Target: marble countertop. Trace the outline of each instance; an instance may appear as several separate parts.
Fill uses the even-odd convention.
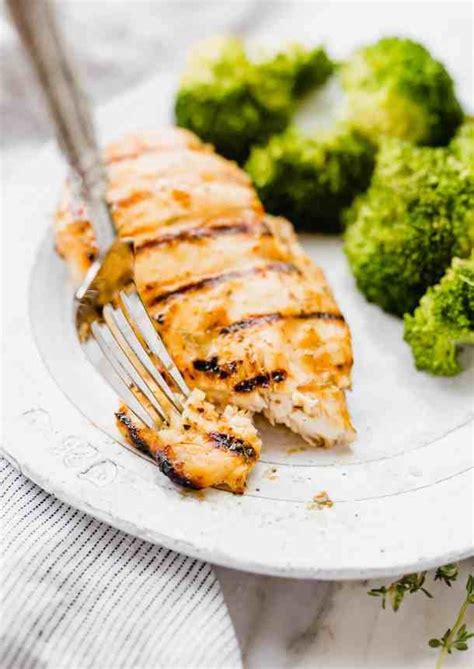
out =
[[[474,572],[474,558],[461,563],[459,580],[450,588],[438,581],[433,583],[434,572],[427,573],[426,588],[434,595],[432,600],[420,592],[406,596],[398,612],[394,613],[390,607],[382,609],[381,600],[367,595],[368,590],[387,583],[387,581],[329,582],[282,579],[248,574],[220,568],[217,571],[241,646],[246,669],[428,669],[434,669],[437,652],[427,646],[428,639],[441,636],[453,622],[465,593],[464,586],[468,574]],[[474,648],[452,655],[446,662],[446,669],[466,669],[474,664]],[[474,628],[474,606],[466,618],[467,625]]]
[[[132,3],[60,3],[59,8],[73,43],[77,34],[88,34],[78,51],[95,102],[100,103],[160,69],[173,68],[182,61],[187,44],[212,33],[230,30],[267,40],[296,38],[331,43],[335,51],[343,53],[351,31],[356,25],[361,41],[386,33],[408,33],[430,43],[455,72],[458,63],[469,63],[472,52],[472,10],[468,2],[430,3],[428,22],[425,3],[382,2],[374,3],[340,3],[343,21],[336,41],[324,19],[329,2],[262,2],[250,0],[229,3],[207,2],[142,2],[133,4],[133,21],[129,20]],[[433,580],[433,572],[427,575],[428,588],[434,595],[433,601],[420,593],[408,595],[397,613],[382,609],[380,600],[368,596],[366,591],[383,583],[377,582],[322,582],[280,579],[248,574],[221,568],[217,571],[241,645],[246,669],[322,668],[365,669],[427,669],[435,666],[436,652],[427,646],[428,639],[441,635],[454,619],[461,600],[467,574],[474,571],[474,558],[460,565],[460,579],[450,588]],[[0,44],[5,93],[1,103],[3,173],[13,171],[49,134],[49,126],[26,64],[20,56],[15,38],[4,17],[0,12]],[[445,667],[464,668],[474,665],[474,650],[448,657]],[[460,83],[460,96],[467,105],[472,98],[472,65],[470,72],[464,68]],[[467,621],[474,628],[474,613],[471,609]],[[370,14],[371,23],[360,19]]]

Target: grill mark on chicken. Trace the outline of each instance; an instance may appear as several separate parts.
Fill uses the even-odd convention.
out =
[[[256,387],[269,388],[272,382],[277,383],[283,382],[287,377],[287,372],[282,369],[278,369],[271,372],[257,375],[248,379],[244,379],[233,386],[234,391],[242,393],[251,393]]]
[[[238,362],[234,361],[228,362],[223,364],[219,364],[217,355],[209,359],[197,359],[193,361],[193,366],[195,370],[216,376],[221,379],[225,379],[232,375],[237,370]]]
[[[177,468],[173,465],[167,456],[163,451],[156,451],[155,457],[160,471],[174,483],[188,489],[199,490],[200,486],[187,477],[181,474]]]
[[[264,314],[256,316],[251,316],[223,327],[219,331],[219,335],[227,335],[264,323],[268,323],[281,320],[282,316],[280,313],[276,312],[277,313]]]
[[[189,292],[196,292],[202,289],[214,286],[225,281],[252,275],[263,274],[268,271],[284,273],[300,273],[300,271],[293,263],[275,262],[258,267],[254,267],[244,270],[235,270],[204,278],[198,281],[189,283],[172,290],[156,295],[149,303],[150,308],[160,303]],[[145,289],[150,289],[152,285],[147,285]]]
[[[150,455],[150,450],[149,446],[145,440],[141,437],[139,431],[136,426],[124,412],[120,411],[115,413],[117,419],[126,429],[130,440],[139,451],[147,455]]]
[[[329,312],[319,311],[312,312],[302,313],[293,316],[293,318],[302,319],[310,319],[331,320],[335,320],[343,322],[345,321],[344,316],[340,313]]]
[[[302,320],[311,319],[345,321],[344,316],[340,313],[336,313],[321,311],[316,311],[312,312],[304,312],[293,314],[283,314],[278,312],[251,316],[223,327],[219,331],[219,335],[227,335],[265,323],[283,320],[295,319]]]
[[[136,253],[138,254],[148,249],[176,242],[187,241],[197,241],[207,238],[215,238],[221,235],[226,235],[251,233],[261,236],[273,236],[266,223],[254,224],[241,222],[227,225],[217,225],[209,227],[198,227],[167,234],[157,238],[146,241],[136,247]]]
[[[244,457],[247,460],[255,460],[257,456],[254,448],[249,443],[242,439],[226,433],[218,432],[210,432],[208,435],[217,447],[226,450]]]

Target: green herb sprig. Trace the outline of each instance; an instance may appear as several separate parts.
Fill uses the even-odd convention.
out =
[[[440,649],[435,669],[441,669],[447,656],[455,650],[462,651],[468,650],[468,641],[474,637],[474,631],[470,631],[464,621],[467,610],[470,605],[474,605],[474,574],[469,574],[466,584],[466,594],[458,612],[456,619],[452,627],[447,629],[442,637],[430,639],[428,645],[432,648]],[[386,608],[387,598],[390,602],[393,610],[397,612],[405,595],[421,591],[428,597],[432,598],[431,594],[423,587],[426,579],[426,571],[418,573],[408,574],[387,586],[372,589],[367,593],[371,596],[382,598],[382,608]],[[439,580],[449,587],[457,580],[459,573],[457,564],[450,563],[437,569],[434,576],[434,581]]]
[[[424,593],[428,598],[432,598],[431,593],[423,587],[426,577],[426,571],[419,573],[414,573],[406,575],[398,580],[393,582],[388,587],[384,586],[372,589],[367,593],[371,596],[382,598],[382,608],[386,608],[387,597],[391,604],[393,611],[397,612],[406,594],[411,594],[420,591]]]
[[[474,575],[470,574],[467,580],[466,587],[466,595],[462,603],[453,626],[447,629],[441,638],[434,638],[429,640],[428,645],[432,648],[441,648],[436,665],[436,669],[441,669],[444,663],[446,656],[455,650],[460,651],[464,651],[468,649],[468,640],[474,637],[474,632],[468,630],[466,625],[463,621],[467,610],[469,606],[474,604]],[[448,585],[451,585],[449,581]]]

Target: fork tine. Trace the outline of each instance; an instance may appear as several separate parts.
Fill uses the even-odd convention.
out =
[[[92,336],[87,342],[85,349],[88,356],[93,364],[100,369],[101,373],[114,391],[131,410],[136,416],[140,420],[149,428],[154,429],[155,425],[154,419],[145,407],[143,407],[129,388],[129,382],[124,380],[126,373],[124,370],[117,371],[116,360],[113,356],[109,358],[109,352],[107,347],[103,348],[100,339],[96,339]]]
[[[144,348],[126,317],[119,309],[115,309],[108,303],[103,310],[103,314],[104,318],[109,325],[116,340],[133,365],[136,367],[135,361],[130,357],[128,347],[134,355],[156,383],[165,396],[178,412],[181,413],[183,409],[182,403],[171,389],[162,374],[156,367],[147,352]]]
[[[92,331],[100,346],[103,352],[114,367],[116,371],[128,385],[133,384],[138,390],[150,403],[162,421],[167,422],[167,416],[154,393],[143,376],[142,377],[123,351],[111,332],[106,325],[101,326],[96,322],[92,324]]]
[[[134,293],[128,294],[122,290],[119,295],[122,302],[130,316],[130,320],[138,324],[140,332],[145,340],[150,350],[160,361],[184,396],[187,397],[190,395],[190,390],[181,374],[169,354],[164,344],[154,326],[138,293]]]

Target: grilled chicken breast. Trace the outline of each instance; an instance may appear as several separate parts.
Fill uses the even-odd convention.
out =
[[[134,238],[136,253],[136,279],[138,290],[169,350],[190,386],[202,389],[210,400],[222,407],[229,404],[254,412],[263,412],[270,422],[286,425],[310,443],[326,447],[352,441],[355,435],[346,404],[345,389],[350,387],[352,360],[350,331],[323,274],[303,252],[288,221],[267,215],[244,172],[231,162],[220,157],[188,131],[171,128],[157,132],[127,137],[109,147],[106,153],[109,178],[108,197],[119,235]],[[97,250],[85,210],[74,208],[67,187],[56,216],[57,249],[82,277]]]

